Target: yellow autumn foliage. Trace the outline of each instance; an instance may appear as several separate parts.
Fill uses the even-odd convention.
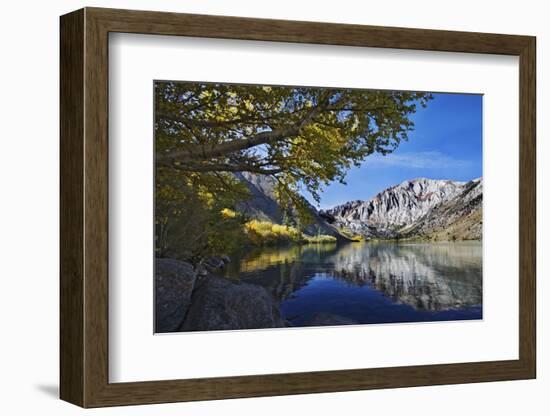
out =
[[[220,211],[222,217],[227,218],[236,218],[237,214],[235,211],[228,208],[225,208]]]
[[[277,224],[268,221],[252,220],[245,223],[245,231],[251,241],[255,244],[277,244],[294,242],[295,243],[332,243],[336,242],[336,238],[328,235],[308,236],[304,234],[295,227]]]

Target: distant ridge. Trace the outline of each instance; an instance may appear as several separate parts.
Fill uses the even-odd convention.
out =
[[[321,211],[320,215],[329,223],[362,235],[367,238],[420,238],[438,240],[476,240],[482,238],[482,179],[478,178],[467,182],[418,178],[404,181],[381,192],[367,201],[351,201],[328,210]]]
[[[350,201],[327,210],[318,210],[310,204],[312,223],[306,227],[305,232],[311,235],[319,233],[335,236],[341,241],[349,241],[349,235],[360,235],[367,239],[395,239],[464,240],[478,240],[482,238],[482,177],[466,182],[440,179],[418,178],[404,181],[381,192],[371,199]],[[252,197],[238,205],[237,209],[253,218],[279,223],[283,222],[284,214],[275,197],[275,182],[273,178],[249,173],[239,173],[235,176],[245,183]]]

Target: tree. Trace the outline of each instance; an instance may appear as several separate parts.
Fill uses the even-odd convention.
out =
[[[306,191],[318,202],[322,187],[333,181],[344,182],[347,171],[375,152],[386,154],[394,150],[414,126],[410,118],[419,105],[425,106],[431,96],[425,93],[390,91],[220,84],[211,83],[155,82],[155,100],[156,224],[157,254],[198,258],[207,252],[216,253],[217,247],[226,247],[231,243],[239,245],[239,218],[230,218],[219,215],[223,208],[233,208],[249,195],[245,186],[234,177],[237,171],[271,176],[276,183],[276,195],[282,209],[299,228],[308,223],[310,208],[301,193]]]
[[[375,152],[386,154],[394,150],[402,140],[406,140],[414,125],[410,118],[419,104],[424,107],[431,96],[425,93],[414,92],[296,87],[284,87],[176,82],[155,82],[156,167],[187,172],[250,172],[272,176],[277,180],[280,203],[299,205],[299,189],[306,190],[318,202],[321,187],[335,180],[344,182],[347,170],[354,165],[358,165],[369,155]]]
[[[161,173],[157,170],[155,189],[155,250],[157,256],[179,258],[195,262],[200,261],[205,254],[216,254],[225,253],[239,246],[244,237],[243,218],[227,215],[227,207],[231,207],[244,198],[249,196],[245,185],[234,178],[227,178],[221,183],[215,174],[209,174],[190,172],[183,173],[178,171],[176,175]]]

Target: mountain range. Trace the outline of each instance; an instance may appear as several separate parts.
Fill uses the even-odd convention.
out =
[[[351,235],[359,235],[366,239],[414,239],[437,240],[478,240],[482,238],[482,178],[464,182],[419,178],[406,181],[384,190],[371,199],[350,201],[327,210],[317,210],[313,205],[308,204],[313,222],[304,230],[306,234],[314,235],[319,233],[332,235],[343,241],[349,240]],[[281,224],[284,218],[283,211],[276,201],[274,193],[274,180],[269,177],[240,172],[236,177],[247,185],[251,195],[250,199],[240,204],[238,209],[251,217]]]

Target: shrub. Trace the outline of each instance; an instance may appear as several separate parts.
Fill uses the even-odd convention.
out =
[[[335,237],[327,235],[307,236],[302,233],[299,229],[291,226],[276,224],[268,221],[252,220],[245,223],[245,230],[251,242],[257,245],[273,245],[293,243],[334,243],[337,241]]]
[[[228,208],[223,208],[220,212],[224,218],[236,218],[237,214],[236,212]]]
[[[332,243],[336,243],[337,240],[336,237],[328,235],[319,235],[311,237],[309,236],[304,236],[307,243],[316,244]]]
[[[252,220],[245,223],[245,230],[252,243],[257,244],[283,244],[293,242],[300,242],[302,239],[302,235],[300,231],[294,227],[276,224],[266,221]]]

